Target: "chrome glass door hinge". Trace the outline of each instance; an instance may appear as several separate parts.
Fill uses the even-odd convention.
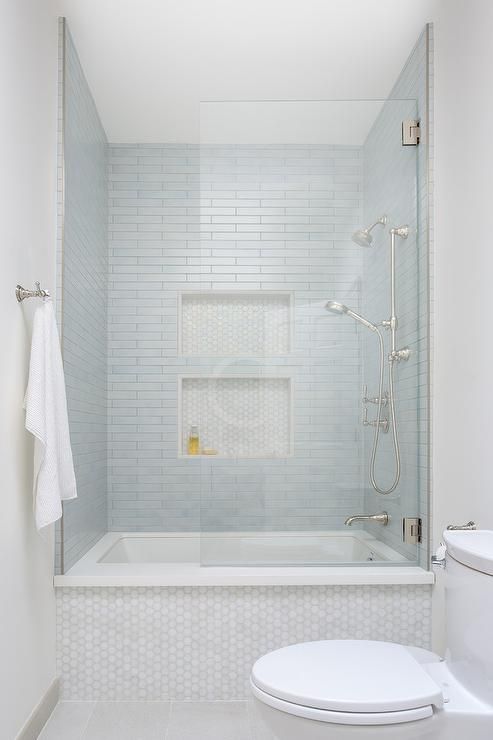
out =
[[[409,119],[402,121],[402,146],[418,146],[420,139],[421,132],[420,127],[420,121],[416,119]]]
[[[405,544],[419,544],[422,540],[422,520],[417,517],[403,517],[403,540]]]

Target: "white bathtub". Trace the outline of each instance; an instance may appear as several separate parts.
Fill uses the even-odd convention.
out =
[[[407,561],[398,553],[365,531],[344,532],[196,533],[108,533],[64,575],[55,577],[55,586],[189,586],[303,585],[416,584],[433,583],[433,574],[419,567],[406,565]]]
[[[363,532],[339,533],[251,533],[157,534],[153,535],[129,534],[120,535],[99,559],[98,563],[200,563],[210,566],[282,566],[346,564],[375,561],[388,562],[401,562],[406,560],[392,549]]]

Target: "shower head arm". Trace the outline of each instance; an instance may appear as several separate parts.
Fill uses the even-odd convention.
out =
[[[383,215],[370,226],[365,229],[364,230],[369,233],[370,232],[378,225],[382,225],[384,226],[387,224],[388,220],[386,215]]]

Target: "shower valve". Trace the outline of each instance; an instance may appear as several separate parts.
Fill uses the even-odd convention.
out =
[[[368,386],[364,384],[363,389],[363,394],[362,401],[364,405],[369,403],[379,405],[381,399],[377,396],[371,397],[368,396]],[[388,392],[386,391],[382,394],[381,403],[382,407],[386,407],[389,403],[389,399]]]
[[[382,432],[387,433],[389,430],[389,419],[381,419],[379,423],[378,420],[368,420],[368,410],[365,406],[362,422],[363,426],[370,426],[375,427],[379,425]]]
[[[404,361],[408,361],[411,354],[411,350],[407,347],[399,350],[394,350],[389,354],[388,359],[390,363]]]

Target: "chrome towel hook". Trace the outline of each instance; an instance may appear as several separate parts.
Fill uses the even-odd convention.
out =
[[[27,298],[50,298],[50,293],[45,290],[40,288],[40,283],[35,281],[35,290],[28,290],[24,289],[20,284],[16,286],[15,294],[18,302],[20,302]]]

